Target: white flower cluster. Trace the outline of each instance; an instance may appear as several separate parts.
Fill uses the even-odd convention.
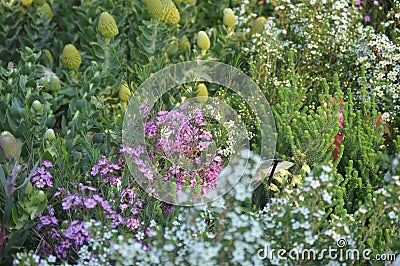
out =
[[[368,27],[363,27],[359,29],[359,36],[350,47],[356,61],[356,65],[365,67],[366,82],[366,86],[370,93],[374,93],[384,110],[390,113],[391,120],[400,113],[400,46],[389,39],[387,35],[380,33],[374,33],[372,28]],[[363,86],[365,81],[360,77],[356,80],[360,86]]]
[[[262,211],[255,213],[247,211],[243,206],[251,195],[247,190],[248,180],[235,186],[229,194],[216,200],[210,204],[179,208],[179,213],[169,226],[161,228],[152,220],[151,227],[157,230],[153,237],[149,248],[139,242],[131,235],[120,236],[115,230],[109,231],[98,222],[89,222],[92,234],[92,238],[89,243],[78,251],[78,265],[109,265],[111,261],[117,265],[217,265],[221,264],[244,265],[266,265],[264,261],[257,256],[259,250],[267,245],[277,250],[282,248],[287,249],[295,248],[299,250],[308,249],[322,250],[331,246],[335,248],[339,240],[346,239],[346,248],[358,248],[357,230],[361,230],[358,220],[353,219],[356,215],[368,213],[367,207],[362,206],[355,215],[345,214],[340,217],[334,213],[327,213],[327,209],[331,204],[336,196],[335,188],[335,174],[329,166],[324,166],[321,173],[316,174],[312,172],[305,178],[302,187],[284,190],[282,196],[278,198],[272,198]],[[55,262],[55,258],[42,259],[32,253],[17,254],[16,264],[26,261],[33,261],[23,265],[49,265],[51,261]],[[389,208],[387,216],[395,224],[399,222],[399,211],[398,206]],[[241,159],[250,159],[250,167],[261,158],[250,152],[241,151]],[[238,167],[232,166],[232,171],[244,172],[248,175],[253,171],[245,165],[238,163]],[[282,261],[275,256],[268,261],[273,265],[282,265],[291,261]],[[392,181],[394,185],[400,187],[399,176],[394,176]],[[334,263],[326,259],[324,263]],[[380,191],[376,196],[383,195]]]
[[[305,178],[302,186],[298,188],[284,191],[284,196],[271,200],[260,214],[260,218],[264,222],[266,230],[266,239],[268,239],[270,247],[277,249],[283,248],[288,249],[295,248],[298,250],[302,250],[306,248],[311,248],[315,250],[321,250],[330,246],[334,247],[336,242],[340,239],[346,239],[349,247],[356,247],[357,245],[349,226],[354,224],[355,221],[351,214],[340,218],[332,213],[330,223],[324,225],[322,232],[320,226],[326,222],[326,209],[332,202],[334,196],[334,192],[332,184],[334,182],[333,178],[330,174],[332,170],[329,166],[323,166],[322,173],[316,176],[312,173]],[[275,258],[271,263],[274,265],[280,265],[285,262]]]

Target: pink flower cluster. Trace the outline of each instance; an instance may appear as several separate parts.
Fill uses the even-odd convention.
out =
[[[217,155],[208,153],[207,150],[211,143],[213,136],[212,132],[207,128],[207,124],[205,118],[201,109],[189,107],[188,105],[182,105],[179,110],[175,109],[171,111],[159,111],[154,118],[146,122],[143,129],[149,144],[147,149],[140,145],[133,147],[124,146],[121,150],[131,156],[133,162],[141,173],[152,183],[155,175],[150,168],[146,166],[141,157],[146,149],[153,164],[162,165],[164,170],[163,179],[175,182],[178,191],[183,186],[200,187],[203,195],[211,189],[215,188],[217,177],[222,168],[222,158]]]

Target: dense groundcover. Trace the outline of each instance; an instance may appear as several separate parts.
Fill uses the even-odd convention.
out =
[[[0,228],[0,265],[400,265],[400,2],[393,0],[270,0],[253,1],[169,0],[80,0],[1,0],[0,5],[0,206],[2,218]]]

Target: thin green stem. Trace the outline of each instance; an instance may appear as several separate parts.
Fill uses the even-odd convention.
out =
[[[105,38],[104,55],[104,68],[105,72],[107,72],[109,61],[109,50],[110,42],[110,38]]]

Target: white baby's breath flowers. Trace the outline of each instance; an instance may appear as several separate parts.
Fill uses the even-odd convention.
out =
[[[332,197],[328,192],[324,190],[321,195],[323,200],[328,204],[330,204],[328,205],[332,204]]]

